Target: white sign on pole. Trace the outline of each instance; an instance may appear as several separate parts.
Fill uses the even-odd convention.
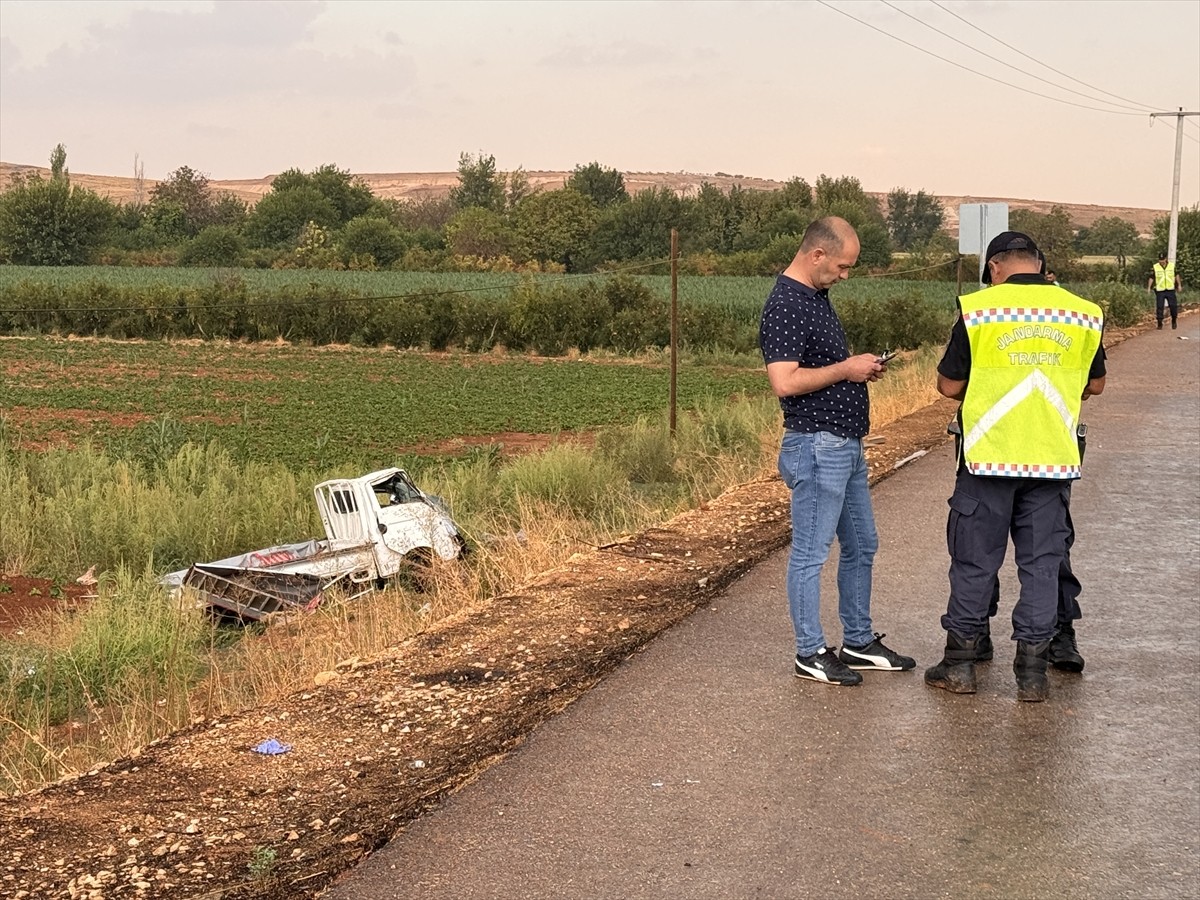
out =
[[[959,204],[959,253],[964,254],[979,254],[979,280],[981,284],[985,264],[984,255],[987,247],[991,240],[1008,229],[1008,205],[1004,203],[991,203],[987,204]]]

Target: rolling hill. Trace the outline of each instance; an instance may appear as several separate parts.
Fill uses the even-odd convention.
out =
[[[1075,227],[1088,227],[1100,217],[1116,216],[1134,224],[1142,235],[1150,235],[1154,219],[1166,215],[1166,210],[1108,206],[1001,197],[938,195],[946,212],[946,229],[956,234],[959,203],[1006,202],[1011,209],[1028,209],[1045,214],[1056,205],[1065,208]],[[782,182],[740,175],[716,174],[624,172],[627,189],[632,193],[651,187],[666,186],[683,195],[694,193],[706,181],[727,192],[734,185],[753,190],[773,190],[782,187]],[[457,172],[428,172],[424,173],[375,173],[358,175],[377,196],[408,200],[444,197],[457,182]],[[71,181],[121,203],[147,198],[156,181],[147,179],[140,183],[132,177],[97,175],[70,172]],[[209,179],[213,190],[230,192],[252,204],[270,189],[274,175],[253,179],[228,180]],[[560,188],[570,173],[565,171],[527,171],[531,186],[548,190]],[[31,172],[49,176],[49,168],[0,162],[0,191],[6,188],[14,174]],[[868,192],[886,207],[886,193]]]

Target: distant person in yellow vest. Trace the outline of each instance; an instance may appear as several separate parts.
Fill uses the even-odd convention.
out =
[[[1158,261],[1153,267],[1153,274],[1148,283],[1148,289],[1153,290],[1156,302],[1156,310],[1157,328],[1162,330],[1164,317],[1164,305],[1169,307],[1172,330],[1177,328],[1178,303],[1176,292],[1182,290],[1181,280],[1175,269],[1175,263],[1169,260],[1165,251],[1159,255]]]
[[[988,243],[983,281],[994,286],[959,298],[960,315],[938,368],[937,390],[943,395],[961,401],[962,461],[949,505],[948,532],[950,598],[941,625],[948,632],[943,660],[925,672],[926,684],[956,693],[975,693],[975,664],[987,626],[989,607],[1011,535],[1021,588],[1012,616],[1016,652],[1013,665],[1019,701],[1045,701],[1049,692],[1047,669],[1058,617],[1059,574],[1067,555],[1069,484],[1081,475],[1081,459],[1076,430],[1083,398],[1103,392],[1106,374],[1102,350],[1103,314],[1099,306],[1046,281],[1038,248],[1029,235],[1006,231]]]

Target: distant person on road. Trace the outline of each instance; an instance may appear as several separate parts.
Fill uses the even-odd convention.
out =
[[[926,684],[959,694],[976,691],[974,666],[988,637],[988,612],[1011,533],[1022,590],[1012,615],[1016,653],[1013,666],[1020,701],[1046,700],[1051,644],[1058,630],[1059,580],[1072,534],[1069,522],[1069,484],[1082,473],[1077,426],[1083,398],[1103,392],[1106,373],[1102,348],[1103,314],[1100,307],[1046,281],[1039,251],[1029,235],[1009,231],[988,243],[983,280],[994,287],[958,298],[961,311],[938,369],[937,391],[961,402],[962,460],[950,504],[946,535],[950,554],[950,599],[941,623],[948,634],[943,661],[925,671]]]
[[[872,352],[851,356],[845,334],[829,298],[829,289],[847,277],[860,252],[860,242],[852,226],[842,218],[828,217],[811,223],[791,264],[779,277],[765,304],[758,336],[771,388],[780,401],[785,429],[778,461],[779,472],[791,492],[792,541],[787,573],[787,593],[795,637],[795,675],[831,685],[858,685],[863,679],[857,670],[900,671],[915,668],[915,660],[891,651],[873,629],[870,608],[873,562],[878,546],[862,440],[869,432],[869,401],[867,385],[886,373],[886,362]],[[841,548],[838,569],[839,613],[844,635],[841,652],[827,645],[820,619],[820,576],[836,534]]]
[[[1177,328],[1178,305],[1177,292],[1183,289],[1173,261],[1168,261],[1168,253],[1164,250],[1159,256],[1158,261],[1153,267],[1153,273],[1148,282],[1148,290],[1152,290],[1155,295],[1157,328],[1162,330],[1164,317],[1164,305],[1169,307],[1172,330]]]

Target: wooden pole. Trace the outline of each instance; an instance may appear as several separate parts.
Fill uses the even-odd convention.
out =
[[[678,272],[678,231],[673,228],[671,232],[671,302],[670,325],[670,377],[669,400],[669,427],[671,438],[675,437],[677,420],[677,373],[678,351],[678,298],[677,294]]]

